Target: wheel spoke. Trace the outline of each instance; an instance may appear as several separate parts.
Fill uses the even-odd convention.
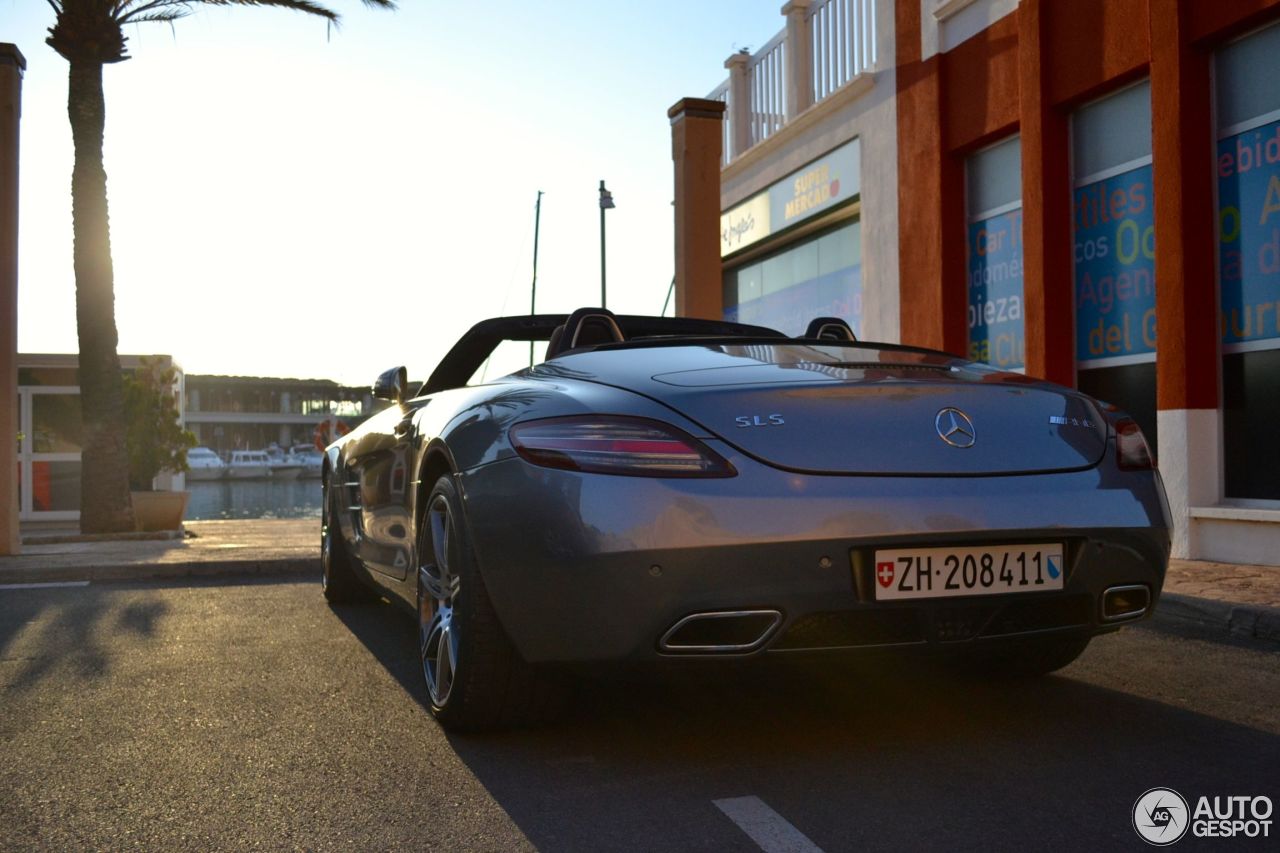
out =
[[[437,694],[435,698],[439,701],[447,696],[451,686],[453,675],[453,661],[451,632],[446,624],[438,636],[438,647],[436,651],[436,678]]]
[[[446,576],[449,570],[448,557],[449,521],[446,508],[438,503],[431,508],[430,514],[430,522],[433,556],[435,565],[439,574]]]
[[[450,683],[452,683],[453,675],[456,671],[457,665],[457,647],[455,635],[452,626],[452,621],[451,619],[447,635],[447,655],[450,677]]]
[[[420,628],[419,632],[420,636],[420,656],[424,663],[429,659],[429,651],[432,638],[433,626],[435,620],[433,616],[428,616],[420,612],[419,619]]]
[[[436,577],[429,572],[424,572],[421,577],[425,589],[430,597],[438,602],[445,602],[449,600],[451,596],[451,589],[440,578]]]
[[[448,607],[440,607],[435,612],[428,626],[421,631],[421,655],[424,673],[432,699],[438,705],[443,705],[447,701],[451,688],[456,667],[456,647],[452,633],[451,620],[452,612]]]

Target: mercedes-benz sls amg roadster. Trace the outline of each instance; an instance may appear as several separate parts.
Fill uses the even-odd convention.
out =
[[[581,665],[701,658],[732,659],[920,647],[934,658],[1020,676],[1050,672],[1076,659],[1092,637],[1148,616],[1160,592],[1168,561],[1170,519],[1162,483],[1142,431],[1124,412],[1071,389],[928,349],[858,341],[843,320],[820,317],[798,338],[763,327],[694,319],[621,316],[590,307],[568,315],[508,317],[482,321],[459,339],[421,388],[410,392],[403,366],[380,375],[373,393],[392,405],[326,448],[321,558],[324,594],[336,605],[375,593],[417,613],[422,668],[433,714],[447,728],[480,729],[536,720],[554,706],[565,673]],[[468,384],[497,346],[506,341],[548,341],[545,361],[500,379]]]

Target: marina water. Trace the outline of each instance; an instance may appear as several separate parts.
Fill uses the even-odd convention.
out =
[[[191,493],[185,519],[193,520],[271,518],[320,518],[322,502],[322,484],[319,478],[261,479],[217,480],[188,482],[186,487]]]

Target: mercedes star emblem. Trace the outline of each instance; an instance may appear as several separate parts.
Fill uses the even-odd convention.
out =
[[[935,427],[940,438],[948,444],[956,448],[965,449],[973,446],[976,440],[976,431],[971,418],[959,409],[948,407],[939,411],[935,419]]]

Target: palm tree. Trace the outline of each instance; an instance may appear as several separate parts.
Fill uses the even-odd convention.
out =
[[[72,182],[73,245],[83,433],[81,489],[81,530],[86,533],[113,532],[133,529],[123,407],[123,392],[114,309],[114,285],[103,152],[104,117],[103,65],[128,59],[124,25],[154,22],[173,23],[199,6],[261,6],[287,8],[320,17],[336,26],[339,14],[308,0],[47,0],[57,16],[46,43],[69,62],[68,112],[73,135],[74,159]],[[362,0],[368,7],[395,8],[394,0]]]

